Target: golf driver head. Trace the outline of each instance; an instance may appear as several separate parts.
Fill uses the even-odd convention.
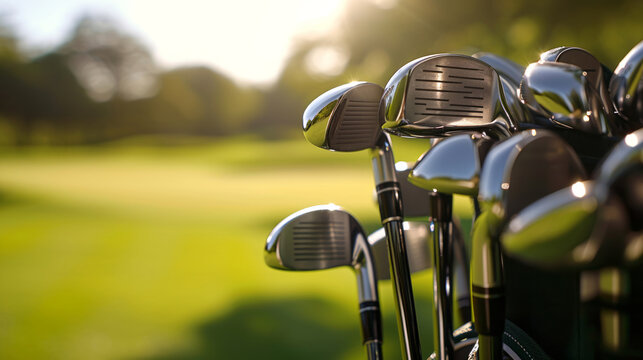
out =
[[[614,71],[609,84],[609,92],[611,95],[612,101],[618,113],[636,128],[643,126],[643,83],[642,79],[643,73],[643,41],[641,41],[623,58]]]
[[[461,132],[486,132],[499,136],[507,136],[515,127],[506,111],[507,105],[498,74],[491,66],[480,60],[469,56],[450,54],[438,54],[417,59],[405,65],[396,72],[387,84],[383,95],[380,114],[383,118],[383,127],[385,131],[401,136],[414,137],[427,137],[444,136]]]
[[[585,171],[578,157],[570,146],[563,140],[550,131],[533,129],[522,132],[492,147],[487,156],[481,172],[478,198],[480,202],[482,210],[489,213],[486,217],[490,236],[497,236],[506,222],[525,207],[540,198],[585,178]]]
[[[351,266],[358,275],[358,283],[360,302],[377,300],[376,276],[372,257],[366,236],[361,226],[353,216],[337,205],[330,204],[310,207],[299,211],[287,217],[276,226],[268,237],[264,253],[264,259],[267,265],[276,269],[298,271],[327,269],[342,266]]]
[[[583,70],[577,66],[563,63],[544,62],[530,64],[526,70],[519,90],[521,101],[539,117],[545,127],[553,129],[559,128],[566,129],[573,129],[592,134],[611,135],[613,128],[609,122],[598,94],[591,85]]]
[[[332,89],[321,95],[310,103],[303,114],[303,129],[305,138],[312,144],[318,147],[335,151],[356,151],[375,147],[381,135],[381,130],[378,115],[380,101],[383,91],[382,87],[376,84],[365,82],[352,82]]]
[[[408,178],[411,183],[425,190],[450,194],[459,194],[473,196],[477,196],[481,165],[487,152],[493,143],[493,139],[476,134],[463,134],[447,138],[438,143],[430,149],[419,159]]]
[[[431,250],[429,240],[429,226],[427,222],[411,221],[404,221],[403,226],[405,237],[408,259],[411,273],[415,273],[432,267],[432,263]],[[368,236],[368,240],[374,260],[378,280],[390,280],[390,276],[388,250],[386,239],[386,234],[384,228],[380,228]]]

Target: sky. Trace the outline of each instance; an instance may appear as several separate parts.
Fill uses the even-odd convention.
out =
[[[140,39],[152,52],[160,65],[167,68],[184,65],[207,65],[230,76],[240,83],[255,85],[268,85],[278,77],[297,38],[319,37],[332,32],[336,25],[347,0],[184,0],[178,1],[134,0],[0,0],[0,15],[18,35],[24,45],[30,49],[47,49],[61,43],[69,33],[77,19],[84,14],[101,14],[110,16],[120,23],[124,30]],[[386,5],[387,0],[370,0],[376,3],[381,2]]]

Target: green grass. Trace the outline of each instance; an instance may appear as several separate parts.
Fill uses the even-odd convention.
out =
[[[283,217],[306,206],[334,202],[353,212],[370,232],[378,227],[378,212],[372,199],[372,177],[367,153],[331,153],[316,149],[301,140],[270,142],[249,138],[234,138],[210,144],[163,147],[121,143],[101,147],[56,149],[35,148],[5,151],[0,155],[0,359],[303,359],[362,359],[354,278],[348,268],[306,273],[279,272],[264,266],[262,249],[267,234]],[[431,351],[430,271],[415,275],[414,281],[425,355]],[[399,358],[390,282],[380,284],[385,325],[385,356]],[[426,143],[398,142],[398,158],[413,160],[426,148]],[[460,198],[456,205],[460,212],[468,211],[466,200]]]

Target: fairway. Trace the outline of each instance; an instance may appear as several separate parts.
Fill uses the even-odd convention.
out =
[[[372,179],[368,153],[335,154],[316,149],[301,140],[268,142],[247,137],[204,144],[168,147],[115,144],[94,148],[50,149],[24,149],[0,154],[0,351],[0,359],[360,359],[365,358],[360,343],[355,280],[350,270],[340,269],[306,273],[279,272],[265,267],[261,248],[269,231],[285,216],[306,206],[335,202],[354,214],[369,232],[378,228],[378,212],[372,197]],[[417,305],[422,327],[423,353],[429,355],[431,339],[430,299],[431,273],[415,274]],[[385,356],[399,358],[390,282],[379,284],[385,323]],[[402,143],[399,158],[411,161],[425,149],[426,143]],[[461,213],[469,210],[465,199],[458,199],[456,206]]]

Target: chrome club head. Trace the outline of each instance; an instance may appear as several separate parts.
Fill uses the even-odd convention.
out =
[[[636,128],[643,126],[643,83],[642,79],[643,73],[643,41],[641,41],[623,58],[614,71],[609,84],[609,91],[615,107],[619,114],[630,122],[635,124]]]
[[[469,56],[449,54],[438,54],[417,59],[400,68],[389,81],[384,91],[382,102],[383,129],[399,136],[420,137],[429,137],[442,136],[464,131],[487,132],[506,137],[514,127],[507,112],[507,105],[498,74],[491,66],[482,61]]]
[[[629,135],[614,148],[599,167],[594,181],[577,182],[570,186],[544,197],[525,208],[511,221],[502,237],[502,241],[507,253],[528,262],[547,267],[566,267],[576,269],[583,269],[607,266],[616,266],[637,261],[643,258],[643,171],[643,129]]]
[[[264,253],[265,263],[274,268],[286,270],[316,270],[348,265],[353,269],[357,277],[358,296],[359,300],[363,343],[366,347],[369,358],[374,358],[381,353],[382,328],[375,268],[367,238],[362,228],[355,218],[340,207],[331,204],[307,208],[288,216],[275,227],[268,237]]]
[[[431,252],[429,240],[429,232],[428,223],[416,221],[405,221],[403,224],[404,231],[410,270],[413,274],[432,267]],[[371,247],[371,251],[373,255],[378,280],[390,280],[388,249],[386,241],[386,234],[384,228],[380,228],[368,236],[368,241]]]
[[[265,263],[272,267],[284,270],[317,270],[343,266],[357,267],[360,262],[371,263],[371,257],[368,250],[367,239],[360,225],[354,217],[340,207],[331,204],[310,207],[297,212],[287,217],[276,226],[268,237],[265,249]]]
[[[532,264],[550,268],[566,267],[579,270],[606,265],[605,260],[614,258],[615,251],[625,234],[627,214],[623,204],[616,199],[603,198],[597,193],[594,181],[577,182],[540,199],[525,208],[510,222],[502,236],[502,243],[506,254]]]
[[[476,196],[478,192],[478,185],[481,167],[485,156],[493,141],[489,138],[476,134],[472,135],[464,134],[446,138],[438,143],[425,153],[418,161],[409,176],[409,181],[413,184],[429,191],[435,191],[443,193]]]
[[[526,70],[519,91],[521,101],[532,110],[541,117],[547,127],[579,130],[588,133],[610,135],[613,129],[607,119],[607,115],[603,109],[599,95],[591,85],[583,70],[577,66],[563,63],[544,62],[530,64]]]
[[[564,141],[553,133],[545,130],[529,130],[520,133],[492,147],[487,156],[480,177],[479,199],[481,203],[482,210],[489,212],[490,227],[493,235],[498,235],[501,225],[526,206],[544,196],[585,178],[585,171],[578,157],[570,146]]]
[[[599,183],[613,184],[615,178],[622,176],[622,173],[633,167],[643,163],[643,129],[640,129],[625,136],[611,151],[597,170],[595,177]]]
[[[303,127],[305,138],[315,146],[336,151],[356,151],[374,147],[381,135],[381,130],[378,118],[379,104],[383,90],[381,86],[366,82],[353,82],[332,89],[321,95],[308,105],[303,116]]]
[[[553,62],[564,63],[574,65],[582,69],[588,79],[590,84],[599,94],[604,103],[606,112],[611,112],[612,108],[608,95],[607,86],[605,79],[605,68],[596,57],[582,48],[562,46],[545,52],[540,55],[540,63],[547,62]]]

